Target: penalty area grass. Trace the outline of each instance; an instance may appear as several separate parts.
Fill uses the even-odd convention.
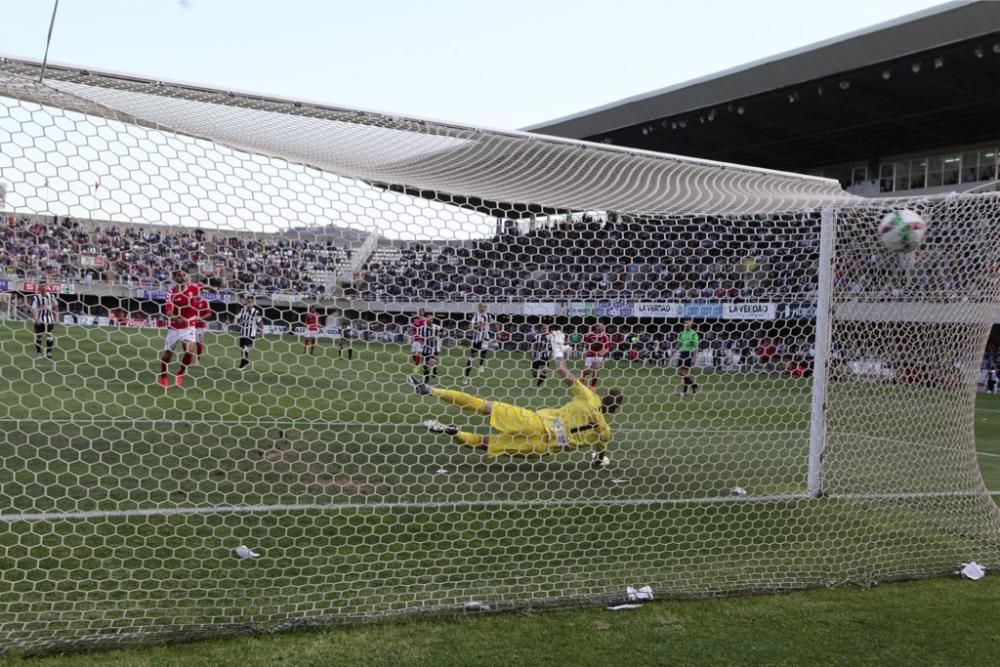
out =
[[[294,665],[304,667],[336,665],[422,665],[438,667],[473,665],[548,665],[601,666],[621,664],[708,665],[985,665],[995,663],[1000,646],[1000,627],[995,622],[996,602],[1000,594],[1000,577],[988,577],[977,582],[946,579],[893,583],[868,589],[850,588],[809,590],[786,594],[699,600],[659,600],[629,612],[611,612],[603,609],[408,619],[369,625],[254,637],[235,637],[182,644],[29,659],[10,658],[0,662],[3,667],[82,667],[104,665],[137,667]]]

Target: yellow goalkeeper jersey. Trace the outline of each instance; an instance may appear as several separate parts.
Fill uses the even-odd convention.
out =
[[[595,392],[578,380],[570,390],[573,400],[561,407],[540,409],[536,412],[546,423],[550,431],[557,440],[565,438],[567,446],[571,448],[594,447],[603,452],[611,438],[611,431],[602,411],[600,398]]]

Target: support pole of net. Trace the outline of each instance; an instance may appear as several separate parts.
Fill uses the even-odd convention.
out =
[[[816,312],[815,320],[813,373],[807,493],[809,497],[816,498],[823,496],[822,461],[827,435],[827,394],[828,370],[831,347],[833,293],[833,261],[835,238],[835,215],[832,209],[822,209]]]

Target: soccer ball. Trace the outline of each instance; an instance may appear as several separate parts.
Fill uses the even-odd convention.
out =
[[[909,253],[915,251],[922,243],[926,234],[927,224],[919,214],[909,209],[904,209],[891,212],[884,216],[878,228],[878,235],[881,242],[889,251],[900,253]]]
[[[610,463],[610,458],[606,452],[600,452],[596,451],[592,453],[591,460],[591,466],[594,468],[598,468],[607,467]]]

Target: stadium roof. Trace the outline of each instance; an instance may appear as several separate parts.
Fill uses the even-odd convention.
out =
[[[526,128],[538,134],[601,141],[780,169],[801,170],[816,166],[938,146],[972,143],[1000,137],[1000,2],[954,2],[729,70]]]
[[[550,210],[610,210],[639,214],[754,212],[797,209],[854,201],[836,181],[718,162],[630,150],[563,139],[551,139],[514,131],[492,130],[357,110],[90,70],[72,66],[49,66],[42,84],[40,62],[0,57],[0,96],[78,112],[207,140],[241,151],[265,155],[426,198],[452,203],[497,215]]]

